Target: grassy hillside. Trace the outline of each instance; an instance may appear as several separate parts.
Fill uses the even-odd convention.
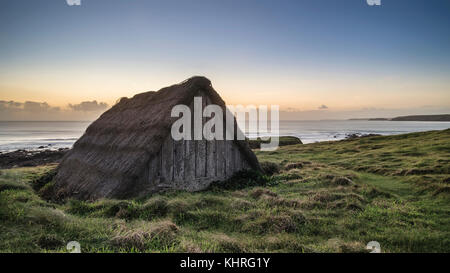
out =
[[[391,119],[394,121],[450,121],[450,114],[444,114],[440,115],[422,115],[404,116],[398,117]]]
[[[336,142],[284,146],[273,152],[256,152],[266,171],[274,175],[266,176],[242,173],[231,181],[230,187],[217,187],[198,193],[172,192],[136,200],[101,200],[93,203],[70,200],[64,203],[55,203],[44,200],[52,184],[44,185],[45,179],[35,180],[56,166],[0,170],[0,252],[65,252],[66,242],[79,241],[83,252],[331,252],[363,252],[368,241],[379,241],[383,252],[450,252],[450,176],[449,172],[450,150],[450,130],[385,137],[367,137]]]

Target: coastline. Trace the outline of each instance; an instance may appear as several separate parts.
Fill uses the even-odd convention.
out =
[[[68,148],[60,148],[56,150],[51,149],[37,150],[26,150],[22,149],[10,152],[0,153],[0,169],[7,169],[21,167],[31,167],[45,165],[53,163],[58,163],[62,158],[70,149]]]

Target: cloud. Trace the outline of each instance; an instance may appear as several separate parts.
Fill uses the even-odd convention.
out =
[[[44,102],[39,102],[27,101],[23,103],[19,102],[11,101],[2,101],[4,100],[0,101],[0,111],[5,112],[23,112],[36,113],[41,112],[58,111],[61,109],[58,107],[51,107],[48,103]]]
[[[0,120],[5,121],[14,121],[23,120],[27,121],[40,120],[95,120],[102,112],[108,108],[107,104],[103,102],[98,103],[97,101],[87,101],[76,104],[71,104],[66,108],[54,107],[45,102],[39,102],[31,101],[21,102],[0,100]]]
[[[103,102],[98,103],[95,99],[94,101],[85,101],[78,104],[73,104],[75,105],[69,104],[69,108],[70,108],[75,111],[95,111],[106,110],[104,109],[108,108],[108,104],[107,104]]]
[[[327,106],[323,104],[317,108],[320,110],[328,109],[328,106]]]
[[[0,103],[0,110],[5,109],[7,108],[12,109],[20,108],[22,104],[23,103],[20,103],[12,101],[5,101],[1,100]]]
[[[287,107],[289,108],[281,109],[281,111],[292,112],[297,112],[301,111],[300,109],[291,107]]]
[[[58,107],[51,107],[48,103],[44,102],[43,103],[30,101],[25,101],[27,102],[23,103],[23,110],[29,112],[33,112],[58,111],[61,109]]]

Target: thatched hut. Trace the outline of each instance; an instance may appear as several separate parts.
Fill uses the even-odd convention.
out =
[[[257,159],[246,141],[230,140],[184,140],[174,141],[171,135],[171,127],[176,118],[171,117],[171,109],[176,105],[188,105],[192,110],[194,97],[201,96],[206,104],[217,104],[225,111],[225,103],[211,85],[210,81],[203,77],[193,77],[181,83],[164,88],[156,92],[152,91],[136,95],[131,99],[123,98],[88,127],[85,133],[65,156],[58,167],[55,182],[56,195],[60,198],[71,197],[82,199],[115,198],[129,198],[170,189],[193,191],[205,189],[213,182],[225,180],[238,171],[244,169],[260,169]]]

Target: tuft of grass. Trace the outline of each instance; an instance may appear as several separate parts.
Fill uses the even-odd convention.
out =
[[[283,137],[279,137],[279,146],[295,145],[302,144],[301,140],[299,138],[292,136],[281,136]],[[249,139],[248,142],[251,149],[258,149],[261,147],[261,143],[270,143],[271,140],[262,140],[261,138],[257,138],[255,139]]]
[[[214,190],[217,189],[233,190],[246,188],[248,187],[263,186],[267,186],[274,185],[278,182],[270,176],[265,175],[253,170],[243,170],[234,174],[230,179],[223,181],[219,181],[211,184],[210,189]]]
[[[160,248],[165,249],[170,248],[178,243],[176,235],[179,231],[179,228],[172,222],[168,220],[156,222],[148,224],[143,222],[140,227],[130,229],[122,227],[118,229],[117,234],[111,240],[112,245],[128,251],[143,251],[151,249]]]
[[[262,169],[264,174],[271,176],[271,175],[278,174],[280,171],[280,166],[277,164],[272,162],[268,162],[264,161],[265,162],[260,162],[260,165]]]
[[[39,191],[41,189],[49,183],[51,183],[56,174],[56,169],[52,169],[42,174],[44,175],[39,176],[31,181],[32,186],[35,191]]]

